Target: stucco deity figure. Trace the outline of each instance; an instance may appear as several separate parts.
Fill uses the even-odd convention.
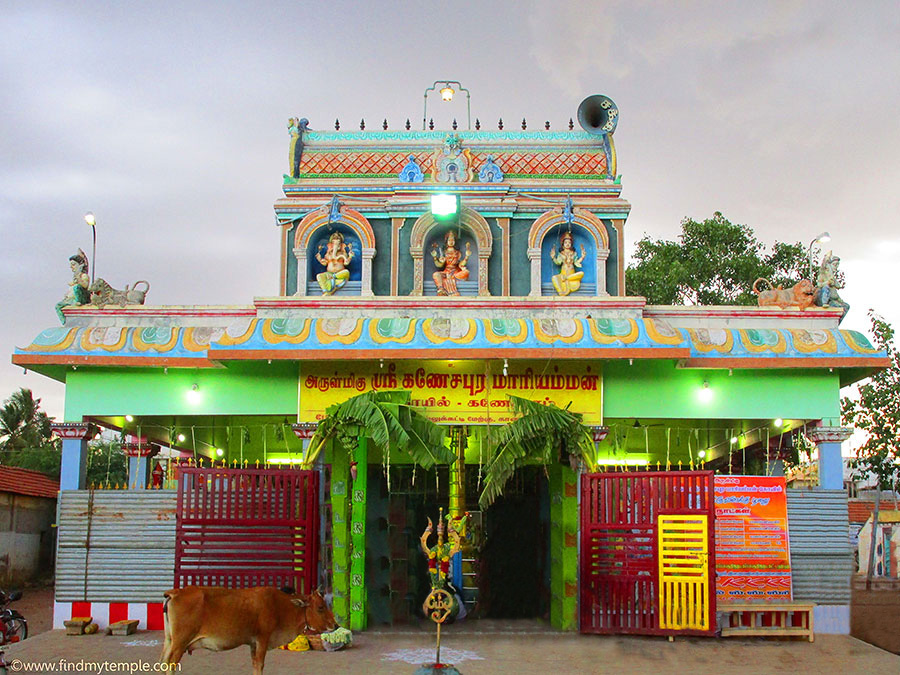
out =
[[[566,296],[580,289],[582,279],[584,275],[584,271],[576,271],[576,268],[581,268],[586,254],[584,246],[580,245],[581,256],[577,256],[574,246],[573,235],[569,232],[565,232],[560,239],[560,249],[558,255],[555,245],[550,252],[550,257],[554,264],[560,266],[559,274],[553,276],[551,280],[558,295]]]
[[[816,281],[816,289],[814,295],[815,305],[823,307],[840,307],[844,310],[841,319],[849,312],[850,305],[840,298],[838,291],[843,285],[839,273],[840,258],[829,253],[823,258],[818,271]]]
[[[324,295],[332,295],[349,281],[350,273],[348,267],[354,256],[351,243],[345,243],[343,235],[336,231],[330,237],[327,244],[320,245],[315,257],[319,263],[326,267],[326,271],[318,274],[316,279]],[[324,256],[321,254],[324,248]]]
[[[69,258],[70,267],[73,275],[69,285],[69,289],[65,297],[55,305],[56,312],[62,324],[65,324],[65,317],[62,311],[63,307],[89,304],[91,300],[89,288],[90,284],[89,266],[86,254],[80,248],[77,253]]]
[[[302,133],[308,130],[308,120],[305,118],[297,118],[291,117],[288,121],[287,125],[291,139],[289,149],[289,164],[292,178],[299,178],[299,167],[303,151],[303,144]]]
[[[456,234],[451,230],[445,236],[445,246],[442,251],[437,242],[432,245],[431,255],[438,270],[433,275],[433,280],[437,289],[437,294],[445,296],[458,296],[457,281],[463,281],[469,279],[469,272],[467,265],[471,252],[470,242],[465,243],[465,257],[457,248]]]

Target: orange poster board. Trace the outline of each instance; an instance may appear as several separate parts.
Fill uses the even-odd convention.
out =
[[[784,601],[792,598],[787,513],[786,485],[784,477],[742,476],[716,476],[714,485],[715,497],[715,510],[716,592],[718,601],[737,601],[760,600]]]

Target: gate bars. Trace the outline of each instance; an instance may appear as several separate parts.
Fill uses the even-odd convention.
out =
[[[581,475],[581,543],[580,628],[583,633],[614,634],[682,634],[711,635],[715,630],[715,617],[714,557],[714,500],[712,471],[686,472],[597,473]],[[661,569],[667,578],[673,569],[691,576],[690,592],[668,593],[661,603]],[[661,558],[659,549],[660,517],[668,521],[665,537],[687,540],[690,544]],[[704,520],[708,526],[699,535],[695,527],[680,528],[677,523]],[[691,516],[695,518],[672,519],[667,516]]]
[[[293,469],[259,469],[212,467],[179,467],[176,529],[175,586],[197,585],[239,588],[258,586],[293,587],[298,593],[309,594],[316,586],[318,560],[318,492],[319,476],[318,472]]]

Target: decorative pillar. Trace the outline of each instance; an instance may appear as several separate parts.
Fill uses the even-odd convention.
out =
[[[295,293],[296,296],[307,296],[307,252],[305,248],[300,247],[296,247],[292,249],[297,262],[297,289]]]
[[[489,288],[488,267],[488,263],[490,254],[490,250],[486,251],[479,249],[478,254],[478,296],[489,296],[490,294]]]
[[[367,438],[362,431],[350,465],[350,479],[352,502],[350,541],[351,545],[350,578],[350,630],[356,631],[365,630],[367,621],[367,593],[365,575],[366,553],[366,538],[365,534],[367,486]]]
[[[332,571],[333,613],[338,624],[347,627],[350,622],[350,550],[349,527],[350,516],[349,501],[349,458],[347,453],[339,443],[332,443],[331,478],[332,538]]]
[[[150,458],[159,453],[159,447],[152,444],[143,439],[133,442],[122,443],[122,451],[128,458],[128,485],[133,489],[146,489],[150,478]]]
[[[452,427],[451,434],[451,448],[457,457],[449,466],[449,482],[448,486],[449,500],[447,530],[449,538],[450,524],[450,519],[458,519],[465,515],[466,511],[465,466],[465,455],[466,439],[464,427]],[[454,585],[461,593],[463,581],[463,554],[460,552],[455,554],[451,560],[451,577]]]
[[[510,262],[510,218],[497,218],[497,224],[501,231],[502,235],[502,276],[501,295],[508,298],[510,294],[510,279],[511,275]]]
[[[578,567],[578,520],[577,475],[572,469],[557,463],[549,468],[549,488],[551,529],[550,536],[551,594],[550,617],[551,625],[560,630],[573,631],[578,628],[577,613]]]
[[[601,249],[597,251],[596,268],[596,276],[597,280],[596,285],[596,296],[608,296],[606,276],[606,264],[609,254],[609,249]]]
[[[625,280],[625,264],[624,223],[625,219],[613,219],[611,222],[617,233],[616,241],[617,251],[617,275],[618,287],[616,291],[616,296],[621,297],[626,295]]]
[[[54,423],[51,428],[55,434],[62,439],[62,449],[60,479],[60,490],[76,490],[85,488],[87,461],[88,442],[94,433],[93,425],[85,422]]]
[[[414,272],[413,287],[410,293],[411,296],[422,296],[424,293],[424,260],[423,258],[424,250],[422,246],[410,246],[410,253],[414,262]]]
[[[541,296],[541,249],[537,247],[527,249],[527,254],[530,261],[531,277],[531,283],[530,296],[537,297]]]
[[[806,436],[818,446],[819,489],[843,489],[843,465],[841,451],[841,443],[852,435],[853,429],[846,427],[819,426],[805,432]]]
[[[391,296],[397,296],[399,292],[399,240],[400,232],[406,219],[396,217],[391,219],[392,225],[391,250],[391,281],[390,290]]]
[[[361,277],[361,296],[373,296],[372,281],[372,261],[375,255],[376,248],[362,248],[362,254]]]

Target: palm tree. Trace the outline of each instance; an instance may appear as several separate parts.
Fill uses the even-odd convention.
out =
[[[357,446],[359,434],[364,433],[382,450],[386,459],[389,448],[394,447],[409,454],[413,461],[427,469],[438,463],[448,463],[454,460],[454,454],[445,444],[446,430],[430,420],[416,408],[409,404],[411,393],[407,391],[370,391],[352,397],[339,404],[328,407],[326,418],[320,421],[310,444],[311,450],[306,454],[302,466],[307,469],[312,467],[326,443],[336,438],[349,452]]]
[[[494,452],[485,469],[484,486],[478,502],[483,510],[493,503],[517,468],[536,463],[547,465],[569,454],[583,460],[591,471],[596,470],[593,440],[580,414],[552,405],[546,405],[515,396],[509,396],[514,414],[519,415],[518,419],[499,430]]]
[[[40,447],[50,441],[52,435],[50,418],[39,407],[40,399],[34,399],[31,389],[21,388],[10,396],[0,408],[0,448],[7,457],[24,449]]]

